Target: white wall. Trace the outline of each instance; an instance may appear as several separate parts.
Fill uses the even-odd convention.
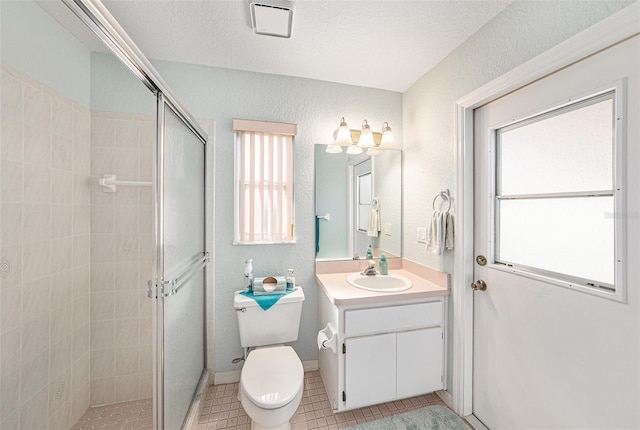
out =
[[[327,143],[343,115],[349,124],[359,124],[365,117],[370,124],[381,126],[384,121],[388,121],[398,141],[402,142],[401,123],[402,96],[398,93],[306,79],[160,61],[154,61],[154,65],[181,101],[195,117],[216,120],[215,169],[216,192],[215,249],[215,360],[216,372],[240,370],[241,365],[232,365],[231,360],[242,355],[235,313],[232,307],[233,291],[242,289],[243,263],[247,258],[254,258],[254,274],[258,276],[274,273],[286,273],[287,268],[295,269],[297,283],[304,288],[306,297],[299,340],[293,345],[302,360],[317,359],[317,348],[315,341],[317,330],[317,297],[314,260],[315,250],[313,143]],[[239,118],[297,123],[300,130],[295,142],[295,226],[297,243],[292,245],[233,246],[233,143],[232,118]]]
[[[409,259],[453,274],[453,252],[446,252],[443,257],[426,252],[423,245],[416,242],[417,227],[425,227],[432,212],[432,199],[439,191],[446,188],[453,190],[454,180],[454,102],[459,98],[619,10],[634,1],[552,1],[530,2],[521,1],[513,3],[421,78],[404,93],[403,104],[405,162],[404,177],[404,256]],[[449,361],[448,386],[451,387],[451,365]],[[451,343],[448,358],[451,359]]]
[[[89,107],[90,91],[90,77],[89,70],[90,64],[89,49],[83,45],[70,33],[51,17],[35,3],[29,0],[0,2],[0,37],[2,41],[0,52],[1,61],[12,66],[85,107]]]

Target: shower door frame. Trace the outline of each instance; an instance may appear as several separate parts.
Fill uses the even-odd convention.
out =
[[[159,106],[167,105],[202,142],[204,146],[205,180],[204,195],[205,221],[206,219],[206,167],[208,135],[195,119],[178,101],[164,80],[142,52],[106,8],[99,0],[61,0],[104,44],[157,98]],[[164,398],[162,378],[164,374],[162,340],[162,320],[163,302],[157,300],[158,284],[162,277],[159,255],[163,252],[162,239],[158,235],[158,222],[162,222],[161,211],[163,205],[161,179],[162,170],[160,154],[156,150],[155,165],[154,203],[156,208],[156,252],[155,257],[156,279],[151,280],[154,285],[150,286],[151,297],[155,299],[154,314],[155,331],[154,340],[155,355],[154,370],[154,406],[153,427],[157,430],[163,430]],[[206,311],[206,272],[204,279],[203,304],[205,308],[203,347],[204,357],[204,368],[196,391],[201,393],[202,385],[207,382]],[[164,116],[157,115],[157,149],[161,149],[160,139],[164,140],[163,122]],[[194,418],[193,402],[184,422]],[[205,236],[205,249],[207,231],[206,222],[202,232]]]
[[[200,140],[204,146],[203,159],[202,158],[204,176],[203,199],[203,219],[206,220],[206,178],[207,140],[202,139],[178,113],[160,91],[157,95],[157,136],[155,158],[155,175],[156,179],[154,189],[155,223],[155,232],[156,252],[154,257],[155,279],[149,290],[154,299],[154,324],[155,328],[154,345],[155,354],[154,369],[153,428],[157,430],[164,430],[165,402],[165,396],[164,377],[165,373],[164,362],[164,300],[172,294],[165,295],[163,286],[165,285],[164,272],[164,178],[165,108],[171,109]],[[203,369],[194,396],[204,393],[204,388],[208,382],[206,335],[206,271],[203,277],[203,294],[202,298],[203,310]],[[184,424],[195,419],[198,411],[194,408],[195,403],[193,400],[183,422],[183,428],[190,428]],[[206,251],[207,230],[205,221],[203,228],[203,243]],[[205,270],[206,264],[201,270]]]

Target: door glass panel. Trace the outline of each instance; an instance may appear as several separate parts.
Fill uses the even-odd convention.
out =
[[[552,272],[613,285],[614,281],[614,202],[612,196],[600,197],[509,200],[500,201],[498,214],[499,232],[497,260],[526,266]]]
[[[498,168],[498,193],[502,195],[574,192],[593,190],[612,190],[613,172],[612,168],[614,133],[614,120],[612,95],[610,94],[578,105],[559,114],[557,110],[548,117],[538,117],[517,127],[508,127],[498,131],[498,150],[500,162]]]
[[[165,106],[163,168],[164,166],[163,220],[164,246],[163,256],[165,281],[171,280],[187,270],[204,250],[204,145],[173,111]],[[164,429],[179,429],[184,421],[204,367],[204,273],[201,268],[176,294],[164,298],[163,334],[164,350]]]

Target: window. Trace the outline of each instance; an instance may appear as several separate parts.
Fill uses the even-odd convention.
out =
[[[616,292],[616,267],[620,261],[616,253],[616,242],[621,240],[623,230],[615,216],[617,203],[621,198],[615,178],[616,145],[615,92],[611,91],[495,130],[496,160],[495,164],[494,225],[494,257],[496,264],[554,279],[575,286],[607,292]]]
[[[234,244],[294,243],[293,161],[293,138],[297,132],[297,125],[293,124],[277,123],[234,119],[233,126],[236,136],[235,159],[235,225]]]

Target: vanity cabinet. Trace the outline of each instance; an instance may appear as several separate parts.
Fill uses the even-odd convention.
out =
[[[444,321],[445,297],[439,297],[391,304],[361,305],[334,305],[321,288],[320,297],[320,325],[324,328],[329,321],[336,329],[338,338],[336,352],[329,349],[321,349],[319,353],[319,366],[325,387],[334,411],[343,411],[415,396],[444,389]]]

